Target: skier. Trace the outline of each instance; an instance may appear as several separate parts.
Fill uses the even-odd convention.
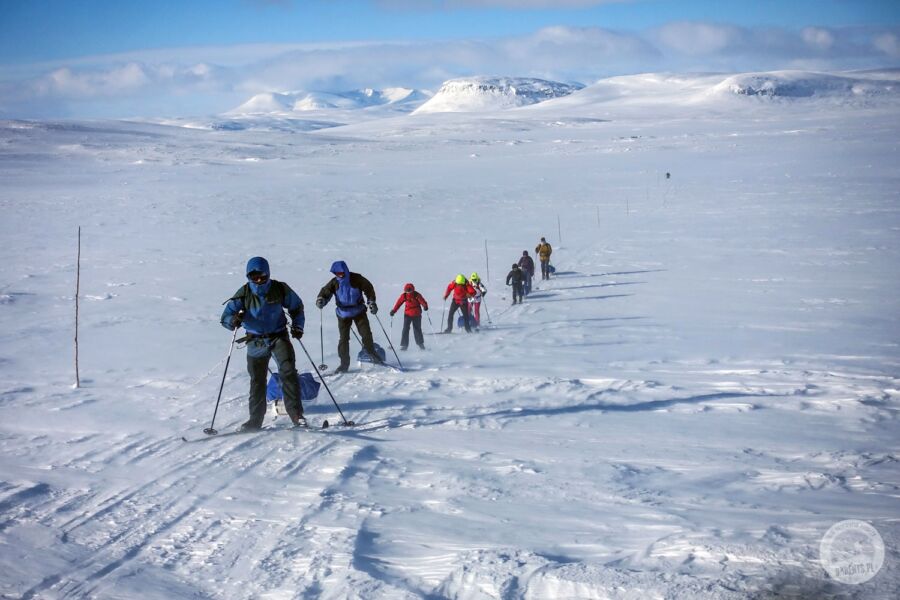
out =
[[[532,286],[532,281],[535,270],[535,265],[533,259],[528,254],[527,250],[523,250],[523,254],[518,263],[519,267],[522,269],[524,277],[524,295],[526,296],[530,294]]]
[[[508,274],[506,280],[506,285],[512,285],[512,304],[522,303],[523,297],[523,288],[524,274],[517,263],[512,264],[512,269]]]
[[[425,350],[424,339],[421,325],[422,317],[422,311],[428,311],[428,304],[424,297],[417,291],[412,283],[407,283],[404,287],[404,291],[397,300],[393,308],[390,312],[390,316],[393,317],[400,307],[405,303],[404,316],[404,320],[401,339],[400,350],[404,351],[408,348],[410,326],[412,326],[416,343],[420,349]]]
[[[249,408],[250,418],[240,426],[241,431],[258,431],[262,426],[266,411],[267,374],[270,357],[274,354],[283,388],[285,407],[294,426],[307,427],[300,396],[294,349],[288,336],[287,321],[284,312],[286,308],[291,318],[290,335],[299,340],[302,336],[305,319],[303,303],[299,296],[285,283],[271,279],[269,265],[265,258],[255,257],[249,260],[246,267],[247,282],[226,303],[220,321],[223,326],[232,331],[243,325],[247,334],[247,364],[250,377]]]
[[[550,280],[550,263],[549,263],[552,252],[552,248],[550,244],[546,242],[545,238],[541,237],[540,243],[536,246],[535,251],[539,258],[541,264],[542,280]]]
[[[384,364],[376,352],[370,325],[366,313],[367,308],[374,316],[377,312],[376,295],[373,286],[365,277],[357,273],[351,273],[345,261],[335,261],[332,265],[330,271],[335,276],[320,291],[316,300],[317,308],[322,309],[335,296],[339,334],[338,351],[340,364],[334,372],[347,372],[350,363],[349,342],[351,326],[354,322],[362,340],[363,346],[376,364]]]
[[[468,299],[470,314],[470,325],[477,329],[480,328],[480,310],[483,297],[486,296],[487,291],[477,272],[473,272],[470,277],[470,282],[476,294]]]
[[[468,298],[474,296],[475,292],[474,288],[469,284],[464,275],[458,274],[456,278],[448,284],[443,298],[445,301],[452,292],[453,300],[450,308],[447,327],[443,333],[451,333],[453,328],[454,316],[455,312],[459,310],[463,317],[464,327],[467,332],[472,332],[467,305]]]

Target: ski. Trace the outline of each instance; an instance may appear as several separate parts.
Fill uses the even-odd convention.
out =
[[[189,443],[199,442],[238,435],[247,435],[261,433],[280,431],[301,431],[318,432],[332,429],[329,423],[326,419],[319,426],[312,425],[293,427],[265,427],[252,431],[243,431],[239,430],[229,431],[218,434],[195,438],[181,437],[182,441]],[[352,421],[347,422],[352,425]]]

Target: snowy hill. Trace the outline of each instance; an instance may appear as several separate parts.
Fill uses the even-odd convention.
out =
[[[577,93],[531,109],[537,111],[579,107],[588,112],[599,106],[617,110],[654,105],[677,106],[683,109],[692,107],[742,111],[751,106],[744,102],[747,98],[784,100],[781,106],[787,108],[795,101],[808,108],[806,101],[824,101],[830,106],[845,104],[849,105],[878,102],[895,103],[900,100],[900,71],[879,71],[835,73],[822,73],[803,71],[784,71],[737,74],[681,74],[651,73],[608,78],[595,82]]]
[[[574,93],[514,110],[416,115],[362,108],[295,111],[296,97],[260,97],[258,116],[153,123],[0,121],[0,572],[0,597],[37,599],[312,598],[325,600],[774,599],[894,599],[900,597],[900,439],[900,234],[900,111],[893,91],[853,99],[852,87],[804,96],[754,96],[716,88],[734,75],[650,74],[607,79]],[[320,312],[313,302],[337,259],[373,282],[381,310],[370,318],[375,339],[404,372],[352,363],[350,373],[324,379],[342,411],[357,426],[298,432],[270,412],[259,434],[233,433],[248,416],[247,348],[218,324],[223,303],[245,280],[245,261],[254,254],[269,257],[274,278],[288,283],[306,303],[306,334],[293,343],[301,372],[338,365],[334,301]],[[844,584],[830,576],[820,548],[829,529],[849,518],[871,523],[887,548],[879,573],[866,583]],[[453,277],[478,271],[487,287],[480,332],[441,334],[449,306],[442,296]],[[555,275],[513,306],[505,274],[543,235],[552,243]],[[388,313],[408,281],[432,304],[423,317],[426,351],[398,349],[403,313]],[[81,387],[72,388],[77,227],[82,227],[79,336]],[[325,387],[303,406],[311,423],[341,420]],[[831,73],[864,81],[891,81],[889,73]],[[290,121],[332,123],[317,131],[293,130]],[[737,86],[760,86],[755,75],[732,79]],[[254,123],[285,123],[285,129],[251,130]],[[804,76],[807,86],[822,86],[822,77]],[[205,436],[214,414],[218,436]],[[873,544],[855,537],[849,550]]]
[[[275,113],[283,113],[291,111],[296,100],[292,94],[288,93],[266,92],[254,96],[244,103],[226,114],[252,114]]]
[[[419,114],[439,112],[471,112],[500,110],[533,104],[568,95],[584,86],[578,84],[568,84],[537,79],[497,77],[455,78],[444,83],[434,97],[415,110],[413,114]]]
[[[900,79],[897,72],[890,71],[847,74],[834,74],[798,71],[778,71],[774,72],[741,74],[728,77],[713,88],[713,93],[720,93],[775,98],[811,98],[815,97],[846,98],[853,98],[892,95],[900,95]]]

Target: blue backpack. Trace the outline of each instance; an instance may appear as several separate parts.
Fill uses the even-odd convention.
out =
[[[316,381],[310,372],[298,373],[300,396],[301,401],[315,399],[318,394],[321,383]],[[267,386],[266,395],[268,403],[283,399],[283,393],[279,373],[273,373],[270,377]]]
[[[362,348],[358,354],[358,361],[364,363],[374,363],[373,359],[366,349]],[[376,353],[383,363],[386,359],[386,353],[384,349],[377,343],[373,342]]]
[[[469,314],[469,323],[470,327],[479,327],[480,323],[476,319],[475,314]],[[457,319],[457,328],[464,328],[465,326],[464,318],[461,314]]]

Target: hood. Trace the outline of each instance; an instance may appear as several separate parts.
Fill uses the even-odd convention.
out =
[[[253,257],[247,262],[246,275],[254,271],[260,271],[270,276],[270,271],[268,261],[262,257]],[[258,296],[263,297],[266,295],[272,284],[271,276],[264,284],[258,284],[248,280],[248,284],[252,292]]]
[[[270,276],[270,269],[268,261],[262,257],[253,257],[248,261],[246,269],[246,275],[254,271],[262,272]]]
[[[415,286],[411,283],[406,283],[404,286],[404,292],[411,292],[415,291]]]
[[[343,272],[348,276],[344,279],[349,279],[349,275],[350,271],[345,261],[344,260],[334,261],[330,269],[331,273]]]

